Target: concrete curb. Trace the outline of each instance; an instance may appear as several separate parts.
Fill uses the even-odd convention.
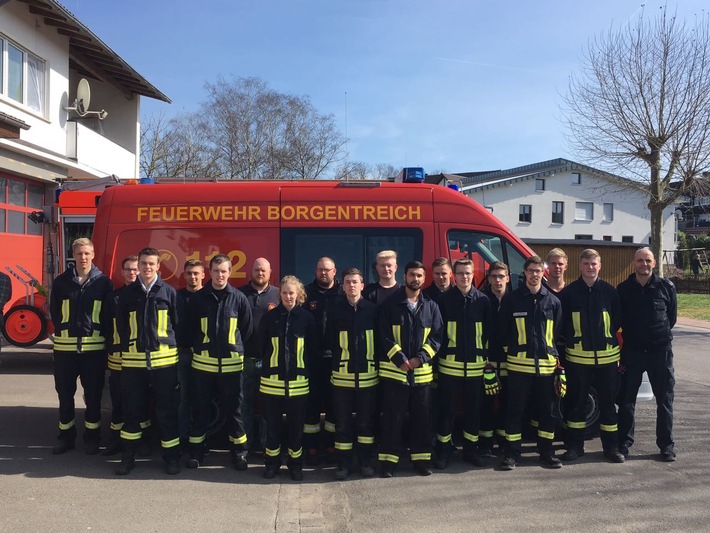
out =
[[[677,321],[677,325],[695,327],[699,328],[710,329],[710,321],[704,320],[695,319],[684,317],[678,317]]]

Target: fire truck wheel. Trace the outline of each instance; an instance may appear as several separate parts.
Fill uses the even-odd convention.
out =
[[[3,333],[6,339],[12,344],[19,347],[29,347],[47,338],[47,321],[41,310],[36,307],[29,305],[19,305],[12,308],[5,314],[3,328]]]

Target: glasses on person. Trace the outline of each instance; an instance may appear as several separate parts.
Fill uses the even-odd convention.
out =
[[[322,273],[328,273],[332,271],[334,269],[332,268],[321,268],[317,270]]]

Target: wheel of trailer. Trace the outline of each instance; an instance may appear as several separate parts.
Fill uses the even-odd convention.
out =
[[[12,308],[5,314],[3,328],[3,333],[8,342],[19,347],[26,347],[31,346],[47,338],[47,321],[41,310],[34,306],[28,305],[19,305]]]
[[[593,438],[599,435],[600,425],[600,411],[597,393],[594,387],[590,387],[585,409],[585,421],[586,425],[585,434],[585,439]],[[560,435],[567,428],[561,401],[558,397],[555,402],[556,417],[560,423],[561,427]]]

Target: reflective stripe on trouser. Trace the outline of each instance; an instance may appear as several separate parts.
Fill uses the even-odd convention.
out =
[[[340,459],[344,464],[350,462],[355,439],[357,443],[357,450],[360,457],[369,458],[373,456],[374,444],[375,411],[377,396],[376,387],[360,389],[333,387],[333,403],[335,415],[335,448],[339,453]]]
[[[538,421],[537,432],[537,448],[539,453],[543,454],[551,452],[554,436],[555,420],[552,415],[552,405],[556,398],[553,389],[553,375],[537,375],[508,371],[508,392],[506,418],[506,443],[505,456],[516,458],[520,455],[521,451],[523,422],[526,411],[530,405],[532,416]]]
[[[178,418],[179,390],[177,380],[177,365],[172,365],[150,370],[143,368],[123,368],[121,379],[121,391],[124,414],[124,423],[121,433],[124,448],[132,450],[142,435],[145,418],[146,408],[149,404],[150,392],[153,392],[155,411],[155,416],[160,433],[161,443],[165,458],[174,457],[180,453],[179,443]]]
[[[329,448],[334,446],[335,422],[332,401],[332,387],[330,380],[332,358],[316,358],[310,366],[309,386],[310,390],[305,410],[303,445],[306,449],[320,447]],[[325,431],[321,432],[321,413],[325,413],[325,420],[323,426]]]
[[[622,352],[622,362],[625,368],[625,372],[621,377],[621,391],[618,417],[619,421],[619,444],[629,447],[634,443],[634,423],[636,399],[642,380],[643,372],[646,371],[656,400],[657,408],[656,433],[656,444],[662,452],[674,448],[674,442],[672,434],[673,420],[673,404],[675,380],[673,362],[673,352],[669,350],[661,350],[653,351],[649,350],[641,352],[631,353],[627,351]]]
[[[192,426],[190,430],[190,444],[199,444],[204,448],[204,441],[213,411],[213,405],[212,401],[215,396],[219,399],[220,408],[227,424],[230,446],[230,450],[234,452],[243,452],[246,448],[246,436],[241,418],[242,378],[242,372],[233,372],[222,374],[197,370],[193,368],[191,384],[191,398],[193,410]]]
[[[289,465],[297,466],[302,464],[302,441],[306,399],[306,396],[286,397],[262,394],[261,401],[266,428],[265,465],[281,465],[282,433],[282,420],[284,413],[286,417],[286,436],[285,443],[289,456]]]
[[[463,405],[463,431],[464,435],[463,444],[464,453],[478,449],[478,440],[480,421],[481,402],[483,390],[483,380],[482,376],[470,378],[460,378],[439,374],[439,383],[437,391],[438,398],[437,435],[437,452],[443,454],[451,453],[450,437],[453,429],[454,417],[458,405]],[[459,399],[463,400],[459,404]]]
[[[490,396],[484,394],[481,403],[482,407],[479,436],[479,447],[491,447],[496,436],[504,437],[505,433],[505,415],[507,407],[508,387],[507,375],[499,378],[501,386],[501,390],[498,395]],[[490,441],[480,442],[484,439],[491,439]]]
[[[77,377],[81,381],[86,406],[84,427],[90,432],[85,433],[85,440],[97,441],[100,437],[99,430],[101,421],[101,400],[105,379],[106,356],[105,352],[95,352],[85,353],[54,351],[54,377],[55,387],[59,400],[59,417],[60,439],[74,441],[76,434],[76,428],[71,429],[75,419],[75,405],[74,398],[77,388]]]
[[[431,457],[430,418],[430,385],[409,386],[385,379],[380,382],[382,387],[383,399],[382,430],[381,430],[382,440],[378,457],[379,461],[397,463],[403,451],[402,432],[407,414],[409,412],[408,428],[411,457],[412,461],[429,461]]]
[[[619,378],[618,367],[616,363],[600,366],[580,365],[568,362],[566,367],[567,385],[567,393],[563,402],[567,428],[565,441],[568,448],[583,449],[586,424],[586,415],[589,391],[593,383],[597,394],[597,398],[600,411],[600,436],[604,450],[614,450],[618,448],[617,413],[615,404],[619,388]]]

